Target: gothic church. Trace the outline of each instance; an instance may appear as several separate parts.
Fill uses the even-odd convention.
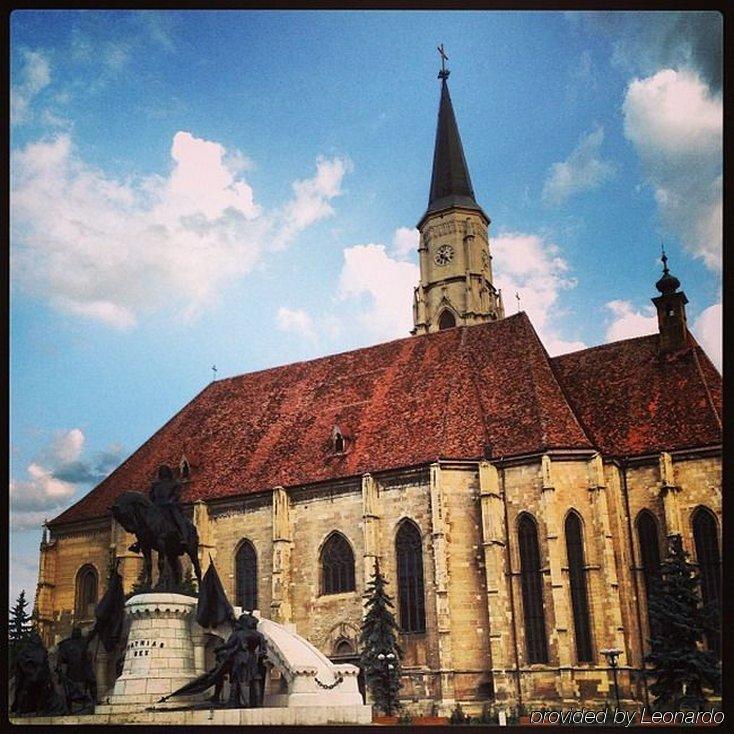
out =
[[[487,215],[475,198],[447,84],[448,71],[443,71],[429,204],[419,222],[420,281],[415,290],[413,335],[388,343],[212,382],[83,499],[48,523],[42,543],[35,613],[48,646],[67,635],[72,624],[90,625],[111,558],[118,558],[127,591],[139,576],[142,558],[127,549],[134,540],[110,517],[110,504],[126,489],[146,490],[161,463],[178,467],[185,502],[199,531],[203,569],[212,557],[232,601],[294,628],[335,661],[356,662],[364,588],[377,558],[394,594],[404,656],[402,698],[411,712],[449,712],[458,701],[471,714],[487,702],[515,706],[601,705],[613,696],[604,649],[619,648],[619,691],[623,701],[646,701],[647,693],[641,669],[648,637],[647,596],[671,534],[678,534],[701,571],[704,601],[720,600],[722,380],[686,327],[686,296],[666,266],[656,285],[659,332],[550,358],[525,313],[505,316],[501,293],[494,287]],[[114,662],[98,656],[100,695],[112,683]]]

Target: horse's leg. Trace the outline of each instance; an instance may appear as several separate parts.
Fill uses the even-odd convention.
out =
[[[169,554],[169,563],[171,570],[172,574],[173,582],[177,587],[181,584],[182,578],[182,569],[178,554],[172,551]]]
[[[164,590],[168,585],[168,580],[166,577],[166,551],[161,547],[158,551],[158,572],[159,574],[157,586]]]
[[[143,550],[144,556],[144,572],[145,586],[148,590],[152,588],[152,553],[150,548]]]

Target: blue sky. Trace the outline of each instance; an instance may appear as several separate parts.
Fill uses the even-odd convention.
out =
[[[721,363],[721,22],[715,13],[119,11],[15,11],[11,21],[11,598],[22,588],[34,594],[41,520],[53,517],[96,484],[211,380],[213,363],[222,377],[405,336],[411,326],[412,287],[417,280],[415,224],[426,209],[439,92],[437,44],[443,42],[449,56],[450,88],[477,199],[492,219],[490,234],[495,276],[510,314],[521,302],[552,355],[656,330],[651,304],[662,241],[688,297],[689,324],[716,364]]]

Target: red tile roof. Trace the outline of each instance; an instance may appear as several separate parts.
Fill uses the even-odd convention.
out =
[[[659,335],[654,334],[608,344],[554,358],[552,362],[571,406],[594,443],[602,453],[615,456],[634,456],[653,452],[719,445],[722,440],[721,408],[722,400],[722,379],[703,351],[689,333],[690,348],[668,356],[659,355]]]
[[[555,448],[599,448],[608,454],[639,453],[654,449],[718,443],[721,435],[706,395],[720,401],[721,378],[697,347],[698,370],[692,354],[669,362],[656,357],[657,336],[635,339],[550,359],[524,312],[497,322],[456,328],[212,382],[89,494],[52,521],[52,525],[105,516],[115,498],[126,489],[146,490],[161,462],[176,466],[184,453],[192,469],[183,500],[213,499],[266,491],[275,486],[303,485],[379,471],[426,464],[439,458],[477,459],[489,444],[494,457],[520,455]],[[330,439],[335,424],[347,436],[347,450],[342,456],[333,454]]]

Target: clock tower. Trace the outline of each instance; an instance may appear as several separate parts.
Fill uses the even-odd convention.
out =
[[[504,318],[501,294],[492,284],[492,271],[488,235],[489,218],[476,202],[447,85],[449,71],[444,65],[446,57],[441,46],[442,69],[439,73],[441,91],[428,208],[416,227],[420,233],[419,251],[420,281],[414,292],[414,334],[421,334],[461,325],[468,325]]]

